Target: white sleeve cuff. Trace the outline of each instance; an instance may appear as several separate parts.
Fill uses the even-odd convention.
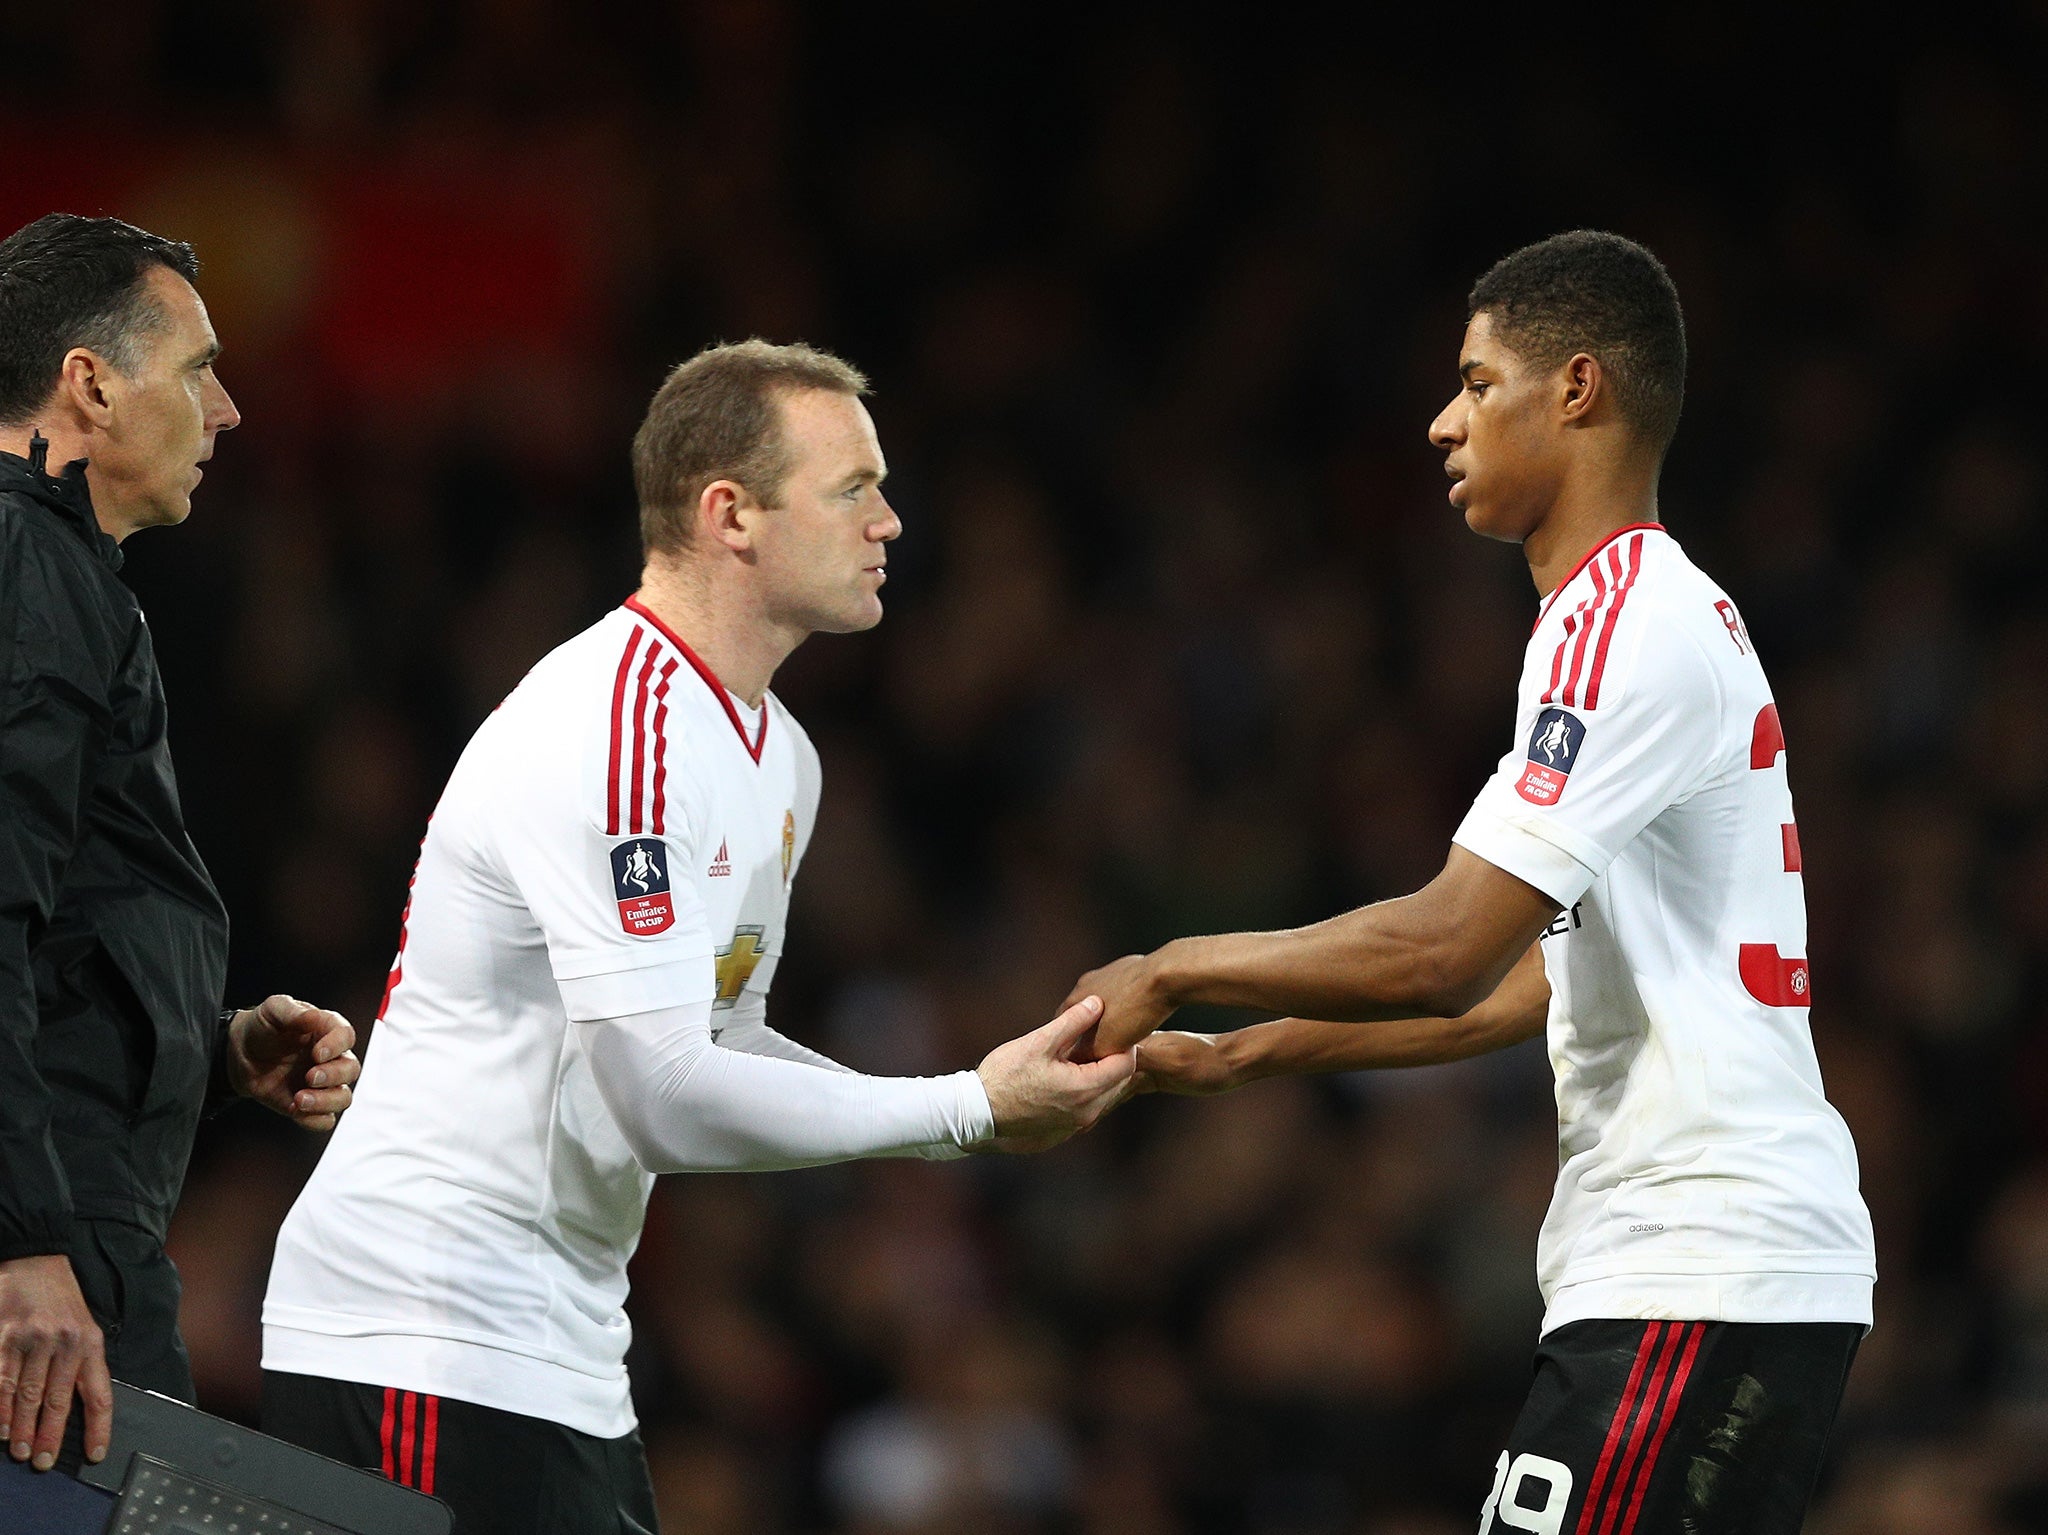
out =
[[[954,1160],[966,1155],[968,1151],[993,1137],[994,1127],[992,1109],[983,1083],[975,1071],[962,1071],[949,1078],[956,1090],[957,1111],[953,1126],[959,1144],[933,1143],[918,1153],[925,1160]]]
[[[1476,803],[1454,834],[1453,842],[1525,882],[1566,908],[1576,903],[1604,869],[1608,861],[1598,848],[1563,824],[1501,814]]]
[[[711,1002],[716,992],[716,974],[712,955],[707,955],[602,974],[556,978],[567,1016],[574,1022],[592,1022]]]

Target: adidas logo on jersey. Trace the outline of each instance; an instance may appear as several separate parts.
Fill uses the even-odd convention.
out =
[[[727,843],[723,838],[708,871],[708,877],[728,877],[732,872]]]

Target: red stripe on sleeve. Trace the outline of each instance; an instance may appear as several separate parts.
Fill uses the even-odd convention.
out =
[[[396,1480],[394,1453],[394,1429],[398,1394],[396,1388],[386,1387],[384,1394],[384,1403],[380,1435],[380,1444],[382,1456],[382,1475],[388,1480]]]
[[[663,835],[665,828],[665,797],[666,755],[665,726],[670,679],[681,663],[671,658],[663,667],[655,691],[655,709],[653,722],[654,748],[652,831],[655,835]]]
[[[607,835],[618,836],[620,829],[620,778],[624,707],[627,681],[633,659],[645,630],[636,625],[619,665],[616,677],[612,707],[608,778]]]
[[[423,1493],[432,1494],[434,1490],[436,1453],[437,1449],[439,1397],[429,1394],[425,1399],[425,1425],[421,1472],[419,1486]]]
[[[1583,612],[1583,606],[1579,611],[1566,615],[1563,621],[1564,633],[1555,651],[1549,684],[1540,701],[1546,705],[1554,702],[1562,675],[1563,661],[1579,619]]]
[[[633,752],[628,819],[629,833],[638,834],[642,831],[642,801],[645,771],[647,711],[651,680],[657,655],[657,647],[650,642],[638,674],[633,719]]]
[[[415,1393],[408,1391],[403,1394],[403,1407],[404,1419],[399,1452],[399,1479],[404,1486],[414,1486],[413,1471],[416,1444],[416,1426],[417,1398]]]
[[[1632,1369],[1618,1403],[1583,1503],[1575,1535],[1589,1535],[1605,1481],[1616,1451],[1635,1407],[1639,1387],[1664,1323],[1647,1323]]]
[[[1594,657],[1592,669],[1588,682],[1584,708],[1590,710],[1596,708],[1607,654],[1628,594],[1639,575],[1643,545],[1643,535],[1638,533],[1630,540],[1628,569],[1615,586],[1614,599],[1608,610]],[[1620,552],[1617,547],[1611,556],[1616,573],[1620,574]]]
[[[1538,618],[1532,629],[1532,634],[1548,616],[1550,609],[1581,572],[1614,541],[1629,533],[1641,530],[1663,531],[1663,525],[1655,522],[1630,523],[1612,531],[1586,552],[1568,574],[1552,589],[1539,612]]]
[[[1561,701],[1568,706],[1576,707],[1576,694],[1590,641],[1598,615],[1608,598],[1611,589],[1603,569],[1604,562],[1596,559],[1588,567],[1595,589],[1594,597],[1585,610],[1585,619],[1580,629],[1573,651],[1569,674]]]
[[[1622,1508],[1624,1494],[1647,1436],[1683,1331],[1681,1324],[1670,1324],[1670,1328],[1658,1350],[1658,1356],[1645,1391],[1643,1407],[1638,1413],[1623,1450],[1615,1479],[1610,1485],[1597,1535],[1611,1535]]]
[[[1706,1328],[1706,1323],[1695,1323],[1690,1326],[1683,1353],[1662,1407],[1656,1430],[1636,1480],[1634,1492],[1618,1535],[1632,1535],[1662,1445],[1678,1415],[1683,1392]]]

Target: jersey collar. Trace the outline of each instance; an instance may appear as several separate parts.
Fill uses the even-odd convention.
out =
[[[727,689],[713,671],[682,638],[636,596],[627,597],[623,605],[652,624],[689,664],[712,691],[744,747],[758,766],[764,749],[770,712],[764,695],[760,720],[754,739],[750,741]]]
[[[1644,530],[1665,531],[1664,525],[1656,522],[1636,522],[1617,528],[1589,549],[1566,577],[1562,579],[1545,600],[1532,630],[1532,634],[1540,627],[1559,598],[1597,556],[1611,544],[1626,534]]]

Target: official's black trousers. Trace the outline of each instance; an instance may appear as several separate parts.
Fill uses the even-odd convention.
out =
[[[545,1420],[427,1394],[266,1370],[263,1380],[262,1428],[274,1436],[439,1497],[454,1511],[456,1535],[653,1535],[659,1528],[646,1458],[637,1432],[615,1439],[597,1438]]]
[[[1802,1526],[1862,1328],[1853,1324],[1600,1321],[1572,1323],[1547,1336],[1538,1347],[1533,1386],[1497,1465],[1479,1531],[1529,1531],[1549,1535],[1796,1535]]]

